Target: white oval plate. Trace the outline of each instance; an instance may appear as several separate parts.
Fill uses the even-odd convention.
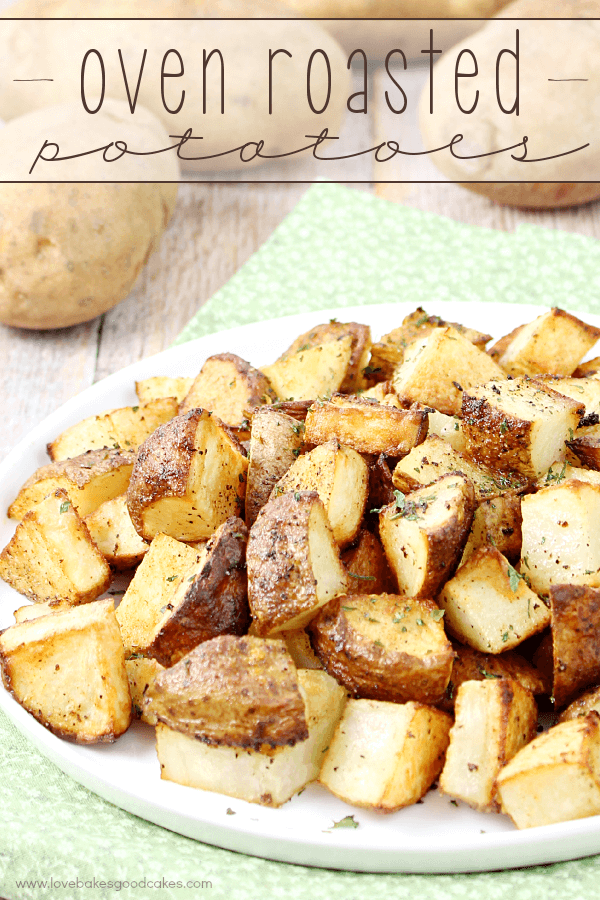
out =
[[[184,787],[160,779],[152,728],[136,723],[116,744],[79,747],[56,738],[20,707],[6,691],[0,689],[0,707],[38,749],[74,779],[121,808],[178,833],[220,847],[279,861],[355,871],[443,873],[490,870],[566,860],[600,852],[600,816],[518,832],[506,816],[480,814],[431,790],[422,803],[386,816],[348,806],[314,784],[279,809],[264,808],[221,795]],[[46,443],[78,420],[107,409],[136,403],[134,381],[155,375],[196,375],[207,356],[229,350],[258,366],[273,361],[298,334],[331,317],[370,324],[376,338],[398,325],[415,304],[400,303],[324,311],[242,326],[184,344],[133,365],[109,377],[68,402],[32,431],[0,466],[0,508],[6,510],[22,483],[39,467],[47,463]],[[538,306],[441,302],[430,303],[423,299],[429,312],[499,336],[543,312]],[[24,603],[23,598],[0,581],[0,628],[14,623],[12,611]],[[3,515],[0,521],[0,546],[6,545],[14,531],[14,524]],[[331,827],[350,813],[360,825],[356,829]],[[585,315],[586,320],[600,326],[600,316]]]

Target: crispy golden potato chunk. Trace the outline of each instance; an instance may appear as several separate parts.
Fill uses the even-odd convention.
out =
[[[126,491],[136,455],[131,451],[125,452],[113,449],[89,451],[77,457],[50,464],[39,469],[26,481],[8,510],[9,518],[20,519],[39,502],[59,488],[65,490],[81,517],[85,517],[96,510],[101,504],[118,496]]]
[[[592,587],[600,587],[600,533],[597,526],[600,515],[600,486],[568,479],[522,498],[522,559],[534,590],[546,596],[553,584],[583,584]]]
[[[456,415],[461,413],[462,391],[496,378],[505,378],[504,373],[488,354],[479,349],[455,329],[448,327],[434,329],[429,335],[409,345],[406,350],[403,363],[394,370],[393,379],[394,390],[400,399],[426,404],[447,415]]]
[[[600,426],[596,425],[594,426],[580,428],[571,439],[567,441],[567,446],[574,456],[579,461],[587,468],[596,471],[600,471]]]
[[[170,611],[167,607],[176,588],[183,579],[186,572],[196,563],[204,557],[204,551],[193,548],[166,535],[159,534],[153,540],[148,551],[128,587],[116,612],[125,648],[128,656],[133,653],[147,655],[147,651],[163,621],[167,620]]]
[[[250,623],[245,565],[247,530],[243,520],[232,517],[219,527],[202,552],[198,561],[185,571],[170,595],[165,609],[161,608],[152,630],[148,632],[145,654],[156,659],[164,666],[171,666],[200,643],[223,634],[245,635]]]
[[[390,568],[381,543],[376,536],[367,530],[363,528],[355,545],[344,552],[341,557],[348,574],[350,591],[354,594],[373,594],[392,593],[396,588],[395,578]]]
[[[258,750],[264,747],[292,746],[308,737],[304,702],[299,689],[297,671],[283,641],[246,636],[228,636],[214,638],[199,645],[175,665],[157,676],[146,691],[143,708],[168,727],[208,744]]]
[[[305,439],[308,444],[321,444],[334,439],[358,452],[378,455],[382,453],[396,457],[403,456],[425,439],[427,432],[427,415],[424,411],[399,409],[360,398],[337,395],[326,401],[319,401],[312,405],[307,414]]]
[[[584,405],[584,413],[580,421],[579,426],[598,424],[600,411],[600,380],[595,378],[550,376],[539,376],[535,379],[554,391],[570,398],[578,403]]]
[[[116,409],[103,414],[87,418],[67,429],[48,445],[48,454],[53,461],[59,461],[69,458],[77,457],[90,450],[109,448],[128,450],[135,450],[161,425],[167,422],[177,414],[177,401],[172,397],[156,399],[144,404]]]
[[[497,797],[495,780],[502,767],[524,746],[535,737],[537,725],[537,707],[532,694],[517,681],[507,677],[463,682],[458,689],[455,706],[455,722],[450,731],[450,742],[440,780],[440,788],[442,792],[462,800],[475,809],[485,812],[500,812],[500,806]]]
[[[297,459],[304,448],[304,424],[269,405],[255,411],[252,419],[246,493],[246,522],[249,527],[253,524],[260,510],[267,502],[275,485]]]
[[[600,590],[581,585],[565,584],[551,586],[550,593],[551,624],[553,643],[553,668],[554,672],[553,695],[555,706],[559,708],[565,705],[585,688],[600,682],[600,644],[598,637],[600,626]]]
[[[192,377],[180,377],[154,376],[140,381],[136,381],[135,386],[137,396],[141,403],[144,404],[154,400],[170,397],[175,398],[178,403],[181,403],[189,391],[194,380]]]
[[[342,800],[355,806],[371,808],[380,812],[391,812],[415,803],[424,796],[442,769],[452,718],[439,710],[414,702],[401,704],[362,699],[357,700],[349,699],[325,757],[319,778],[320,783]]]
[[[316,346],[348,336],[351,338],[351,354],[344,378],[338,390],[342,393],[353,393],[365,387],[365,378],[363,372],[369,360],[371,345],[371,335],[369,326],[353,322],[349,323],[332,322],[318,325],[296,338],[290,347],[283,353],[278,362]]]
[[[574,378],[587,378],[595,376],[600,372],[600,355],[580,364],[572,373]]]
[[[581,481],[600,486],[600,472],[580,467],[566,461],[561,464],[557,464],[550,467],[547,472],[542,474],[536,483],[536,488],[539,489],[556,485],[569,480]]]
[[[514,379],[483,384],[464,392],[462,402],[463,427],[467,453],[478,462],[501,471],[515,471],[530,479],[536,479],[554,463],[564,461],[566,453],[566,442],[573,434],[585,409],[582,403],[560,395],[542,383],[520,377]]]
[[[252,629],[255,634],[265,635],[304,627],[327,602],[347,590],[348,577],[339,557],[339,552],[322,503],[315,492],[300,491],[281,495],[271,500],[261,511],[250,532],[247,551],[248,595],[253,622]]]
[[[56,735],[78,743],[112,742],[128,729],[131,718],[131,699],[125,665],[124,652],[111,598],[61,611],[12,626],[0,634],[0,665],[4,686],[29,713]]]
[[[386,556],[395,575],[401,593],[412,598],[434,597],[456,570],[472,523],[475,506],[475,495],[471,480],[460,474],[442,476],[439,481],[406,495],[398,490],[395,502],[382,510],[379,517],[379,532]]]
[[[406,493],[431,484],[443,475],[459,472],[468,477],[473,484],[476,498],[478,502],[496,497],[506,493],[525,490],[528,480],[515,473],[503,473],[483,465],[477,463],[465,454],[458,453],[444,440],[436,435],[430,435],[421,445],[416,447],[396,464],[393,474],[393,483],[396,488]]]
[[[132,523],[127,506],[126,495],[121,495],[103,503],[90,515],[86,516],[85,521],[92,539],[108,563],[117,570],[127,570],[133,568],[139,564],[149,549],[149,544],[139,536]]]
[[[463,554],[462,562],[465,562],[478,547],[492,545],[510,561],[514,563],[520,559],[522,542],[521,529],[522,518],[521,509],[521,497],[517,494],[507,493],[486,501],[480,502],[475,511],[471,528]]]
[[[600,814],[600,715],[591,711],[587,716],[558,724],[523,747],[501,771],[497,779],[497,789],[503,809],[512,819],[519,829],[551,824]]]
[[[19,607],[13,614],[17,624],[57,612],[61,610],[72,608],[73,604],[66,600],[59,600],[37,602]]]
[[[208,358],[180,405],[179,414],[184,414],[195,408],[200,408],[213,412],[226,424],[245,436],[249,430],[248,414],[251,409],[276,400],[276,396],[266,376],[243,359],[231,353],[222,353]]]
[[[340,390],[347,376],[353,353],[353,337],[347,334],[334,340],[312,346],[280,359],[271,365],[262,366],[262,370],[279,398],[283,400],[309,400],[330,395]]]
[[[534,375],[543,373],[569,376],[587,353],[595,344],[600,336],[600,329],[585,323],[574,316],[558,308],[554,308],[519,329],[498,358],[498,363],[505,372],[512,375]]]
[[[227,518],[240,512],[244,499],[248,461],[238,441],[228,433],[218,418],[201,409],[195,409],[157,429],[140,447],[127,492],[127,505],[134,526],[144,540],[150,541],[161,532],[183,541],[193,541],[209,537]]]
[[[0,554],[0,577],[16,590],[35,601],[62,599],[74,604],[86,603],[96,599],[111,585],[111,570],[91,538],[88,530],[64,490],[59,489],[47,497],[26,514],[9,543]]]
[[[263,748],[259,751],[223,745],[209,745],[159,723],[156,731],[158,756],[161,766],[161,777],[196,788],[214,791],[251,802],[273,807],[280,806],[318,776],[323,757],[346,702],[346,693],[327,673],[320,671],[298,670],[298,687],[303,700],[309,737],[290,746],[279,746],[273,749]]]
[[[345,546],[354,540],[360,527],[366,505],[369,482],[369,468],[361,455],[351,448],[342,445],[335,439],[316,447],[308,453],[298,457],[276,485],[271,496],[275,497],[285,492],[316,491],[323,504],[336,541],[339,546]]]
[[[594,687],[584,692],[567,706],[561,713],[558,719],[559,723],[585,717],[589,712],[594,711],[600,714],[600,687]]]
[[[447,582],[438,598],[438,603],[445,611],[445,620],[448,630],[461,641],[482,652],[496,654],[515,647],[529,637],[543,630],[550,623],[550,612],[544,603],[528,586],[524,577],[520,575],[494,547],[483,547],[477,549],[451,580]]]
[[[132,701],[132,713],[134,717],[150,725],[157,725],[157,720],[155,715],[145,712],[143,708],[143,702],[146,692],[153,680],[160,672],[164,671],[164,667],[155,660],[142,657],[135,654],[126,659],[125,663]]]
[[[449,682],[454,652],[445,634],[442,621],[443,613],[432,600],[414,600],[396,595],[361,595],[349,594],[328,604],[311,623],[308,629],[314,649],[327,671],[348,689],[354,696],[400,703],[413,700],[434,704],[441,700]]]

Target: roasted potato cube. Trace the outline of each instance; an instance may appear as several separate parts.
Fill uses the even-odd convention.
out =
[[[323,666],[321,662],[314,652],[312,648],[309,635],[305,629],[298,629],[291,631],[283,631],[279,633],[279,637],[284,641],[297,669],[315,669],[322,670]]]
[[[538,669],[515,651],[506,651],[498,655],[483,653],[463,644],[454,641],[452,645],[455,655],[450,680],[445,696],[438,706],[450,712],[453,710],[458,690],[463,682],[490,679],[509,678],[515,680],[534,695],[550,693],[551,684]]]
[[[472,484],[463,474],[444,475],[439,481],[406,495],[398,491],[395,503],[383,508],[379,518],[380,537],[388,560],[397,580],[400,592],[411,598],[435,597],[443,584],[455,573],[472,523],[475,506],[475,496]]]
[[[353,594],[379,594],[393,592],[396,588],[395,578],[390,568],[381,544],[377,537],[367,530],[363,529],[356,544],[342,554],[342,561],[348,573],[350,589]]]
[[[152,629],[148,634],[145,655],[155,658],[164,666],[171,666],[200,643],[223,634],[245,635],[250,623],[245,568],[247,529],[242,520],[232,517],[219,527],[202,552],[199,560],[186,570],[170,595],[165,609],[161,608]]]
[[[435,329],[427,336],[409,345],[405,353],[404,362],[394,370],[393,379],[394,388],[400,399],[427,404],[447,415],[460,415],[462,391],[496,378],[505,378],[504,373],[488,354],[480,350],[452,327]]]
[[[497,788],[503,811],[509,815],[519,829],[551,824],[600,814],[600,715],[591,711],[586,717],[560,723],[536,738],[520,750],[498,775]]]
[[[0,554],[0,577],[16,590],[35,601],[62,599],[74,604],[86,603],[96,599],[111,585],[110,568],[91,538],[88,529],[73,506],[66,492],[60,488],[47,497],[26,514],[9,543]]]
[[[536,487],[539,489],[562,483],[570,480],[581,481],[600,486],[600,472],[573,465],[570,462],[566,461],[561,464],[551,466],[546,473],[542,474],[536,483]]]
[[[360,527],[368,495],[369,475],[368,465],[356,451],[334,440],[318,446],[304,455],[298,457],[274,488],[273,497],[285,492],[316,491],[323,504],[336,541],[342,547],[354,540]]]
[[[446,713],[419,703],[412,702],[401,704],[362,699],[356,700],[350,699],[347,704],[325,757],[318,781],[339,798],[352,805],[371,808],[381,812],[391,812],[415,803],[425,795],[442,768],[452,719]]]
[[[346,701],[346,694],[338,684],[323,671],[298,670],[298,686],[304,702],[308,737],[289,746],[279,746],[273,750],[260,751],[223,745],[211,746],[161,724],[157,728],[157,748],[162,778],[200,789],[215,791],[247,801],[274,807],[280,806],[318,776],[323,757]]]
[[[477,549],[451,580],[447,582],[438,598],[439,605],[444,610],[447,629],[460,640],[482,652],[496,654],[515,647],[527,638],[543,630],[550,623],[550,612],[544,603],[528,586],[525,580],[494,547],[483,547]]]
[[[554,672],[553,695],[555,706],[559,708],[565,705],[584,689],[600,682],[600,643],[598,636],[600,629],[600,590],[579,585],[553,585],[550,589],[551,626],[552,630]]]
[[[427,414],[418,410],[405,410],[359,398],[339,395],[326,402],[318,401],[309,410],[306,417],[305,442],[312,444],[321,444],[333,439],[359,452],[378,455],[382,453],[396,457],[403,456],[425,439],[427,431]]]
[[[155,399],[143,405],[116,409],[103,414],[87,418],[65,430],[48,447],[48,453],[53,461],[58,461],[79,456],[90,450],[109,448],[128,450],[134,450],[161,425],[167,422],[177,414],[177,401],[172,397]]]
[[[144,658],[134,654],[125,662],[131,695],[133,716],[150,725],[157,725],[157,720],[154,714],[145,712],[143,708],[143,702],[146,692],[153,680],[164,668],[154,659]]]
[[[81,517],[85,517],[96,510],[101,504],[118,496],[126,491],[136,455],[131,451],[125,452],[113,449],[106,450],[93,450],[76,457],[42,467],[24,484],[15,500],[8,509],[8,518],[21,519],[33,507],[51,493],[60,488],[64,489]]]
[[[259,511],[266,503],[275,485],[295,461],[304,448],[304,424],[271,406],[265,406],[255,411],[252,419],[246,493],[246,522],[249,528],[254,522]]]
[[[157,716],[159,722],[207,744],[258,750],[292,745],[308,737],[304,703],[298,684],[297,671],[283,641],[246,636],[241,637],[228,635],[214,638],[199,645],[176,664],[156,677],[146,692],[143,708]]]
[[[212,356],[207,359],[180,406],[179,415],[184,414],[195,408],[201,408],[213,412],[226,424],[238,431],[246,433],[249,431],[248,412],[253,408],[275,400],[276,396],[268,380],[264,374],[244,360],[232,353],[225,353]]]
[[[399,408],[401,407],[401,403],[393,391],[393,387],[391,381],[380,381],[369,388],[358,392],[361,399],[373,400],[379,403],[388,403]],[[373,377],[368,374],[372,367],[368,367],[364,370],[367,372],[366,378]]]
[[[600,329],[585,323],[574,316],[558,308],[553,308],[520,329],[504,349],[497,362],[506,373],[513,375],[522,375],[551,374],[569,376],[600,337]]]
[[[552,376],[540,376],[535,379],[554,391],[570,398],[578,403],[584,405],[584,413],[579,423],[580,426],[598,424],[600,411],[600,380],[595,378],[583,378]]]
[[[206,410],[196,409],[182,416],[178,416],[151,435],[139,449],[127,493],[128,509],[135,528],[144,540],[150,541],[161,532],[183,541],[193,541],[209,537],[219,525],[232,515],[238,514],[243,503],[248,462],[240,445],[225,429],[219,419]]]
[[[456,323],[450,323],[437,316],[430,316],[420,307],[404,319],[402,325],[385,335],[372,347],[369,367],[373,376],[381,375],[377,380],[392,376],[394,367],[403,362],[406,348],[414,341],[425,337],[436,328],[451,326],[480,349],[485,349],[485,345],[491,338],[489,334],[484,334]]]
[[[133,568],[139,564],[149,549],[149,544],[139,536],[132,523],[127,506],[126,495],[122,495],[101,504],[92,514],[87,516],[85,521],[93,541],[107,561],[114,569],[125,570]]]
[[[595,471],[600,471],[600,426],[597,425],[580,429],[567,443],[568,448],[583,465]]]
[[[561,712],[558,721],[563,722],[584,717],[590,712],[594,711],[600,714],[600,687],[594,687],[586,691],[570,703],[568,707]]]
[[[14,611],[14,617],[17,624],[57,612],[61,610],[72,608],[73,604],[65,600],[53,600],[28,604],[21,607]]]
[[[505,493],[523,490],[527,484],[527,480],[516,473],[501,473],[490,468],[476,463],[466,455],[457,452],[444,440],[436,435],[430,435],[421,446],[416,447],[396,465],[393,474],[393,483],[396,488],[404,492],[409,492],[430,484],[439,479],[442,475],[459,472],[468,477],[473,484],[477,502],[499,496]]]
[[[460,453],[464,452],[466,448],[466,443],[462,425],[462,420],[456,415],[450,416],[432,409],[431,407],[424,407],[428,413],[428,435],[436,435],[444,439],[456,451]]]
[[[572,372],[574,378],[587,378],[595,376],[600,373],[600,355],[582,363]]]
[[[347,323],[330,322],[325,324],[318,325],[298,337],[279,359],[278,362],[316,346],[348,336],[351,338],[351,356],[347,367],[346,374],[339,388],[340,393],[354,393],[365,386],[363,371],[369,360],[371,344],[371,335],[369,326],[353,322]]]
[[[131,721],[131,698],[125,666],[124,652],[111,598],[79,607],[73,607],[10,627],[0,635],[0,664],[4,686],[29,713],[56,735],[80,743],[111,742],[126,731]]]
[[[300,491],[281,495],[271,500],[261,511],[250,531],[247,552],[248,594],[253,623],[252,632],[262,635],[304,627],[327,602],[348,589],[348,577],[339,557],[339,552],[324,507],[316,492]]]
[[[384,454],[380,454],[378,457],[369,459],[369,494],[366,511],[370,513],[376,513],[377,511],[395,500],[394,486],[392,476],[387,458]]]
[[[533,588],[538,593],[547,595],[552,584],[583,584],[592,587],[600,587],[600,533],[597,526],[600,515],[600,486],[573,480],[568,480],[522,498],[522,559]]]
[[[521,553],[521,524],[522,520],[521,507],[521,497],[517,494],[508,493],[492,499],[481,502],[475,511],[471,528],[463,554],[462,563],[470,557],[474,550],[481,546],[493,545],[510,561],[514,563],[519,560]]]
[[[280,400],[313,400],[318,397],[330,395],[339,390],[346,379],[353,352],[353,338],[348,334],[338,338],[297,352],[261,368]]]
[[[496,794],[495,780],[502,767],[526,744],[535,737],[537,725],[537,707],[532,694],[515,680],[505,677],[500,679],[464,681],[458,689],[455,706],[455,722],[450,731],[450,741],[439,783],[442,792],[462,800],[475,809],[485,812],[500,812],[500,806]]]
[[[454,653],[444,631],[441,610],[430,600],[412,600],[396,595],[356,595],[350,594],[328,604],[310,624],[309,631],[314,649],[327,671],[348,689],[354,696],[400,703],[413,700],[434,704],[442,699],[450,678]]]
[[[118,607],[116,613],[127,655],[134,653],[145,655],[161,622],[165,620],[169,611],[167,608],[175,589],[182,580],[185,574],[204,554],[166,535],[160,534],[154,538],[146,555],[137,570]]]
[[[501,471],[517,471],[527,478],[534,479],[547,471],[551,464],[565,460],[566,442],[574,432],[584,411],[583,404],[562,396],[540,382],[522,378],[482,384],[463,393],[462,407],[463,425],[467,453],[478,462]]]
[[[140,381],[136,381],[135,386],[137,396],[142,404],[155,400],[167,397],[175,398],[178,403],[181,403],[189,391],[194,380],[192,377],[179,377],[155,376]]]

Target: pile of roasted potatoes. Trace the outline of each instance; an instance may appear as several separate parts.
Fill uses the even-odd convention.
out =
[[[15,611],[16,623],[0,633],[0,663],[4,685],[22,706],[55,735],[81,743],[114,741],[136,717],[154,728],[162,778],[276,807],[314,780],[351,805],[388,813],[419,801],[437,780],[442,792],[484,812],[506,812],[521,829],[600,813],[600,358],[582,363],[600,337],[600,331],[561,309],[552,309],[486,348],[491,336],[418,310],[375,343],[366,325],[330,321],[298,337],[279,359],[259,370],[231,353],[208,358],[196,378],[150,378],[137,383],[138,405],[91,417],[67,429],[47,446],[51,462],[26,481],[7,512],[19,524],[0,556],[0,577],[31,601]],[[109,589],[116,572],[131,574],[119,605]],[[538,724],[539,707],[556,723],[543,732]]]

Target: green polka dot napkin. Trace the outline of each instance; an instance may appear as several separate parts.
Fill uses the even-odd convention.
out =
[[[0,714],[0,897],[10,900],[102,900],[117,897],[129,900],[165,900],[203,897],[251,900],[266,897],[299,900],[370,900],[374,897],[418,900],[590,900],[600,895],[600,857],[521,870],[465,875],[372,875],[303,868],[249,857],[194,842],[123,812],[74,782],[44,757]],[[386,202],[366,194],[333,185],[315,184],[265,245],[196,315],[178,338],[178,343],[235,325],[308,310],[399,301],[421,304],[440,299],[537,303],[600,313],[600,243],[578,236],[526,226],[519,228],[516,236],[465,225]],[[203,889],[167,887],[167,882],[210,881],[212,887]],[[54,887],[17,887],[17,881],[54,878]],[[165,882],[164,888],[123,887],[121,883],[145,880]],[[77,886],[96,877],[97,887]],[[75,886],[59,887],[55,882],[72,880]],[[112,887],[100,886],[99,881],[113,881]]]

